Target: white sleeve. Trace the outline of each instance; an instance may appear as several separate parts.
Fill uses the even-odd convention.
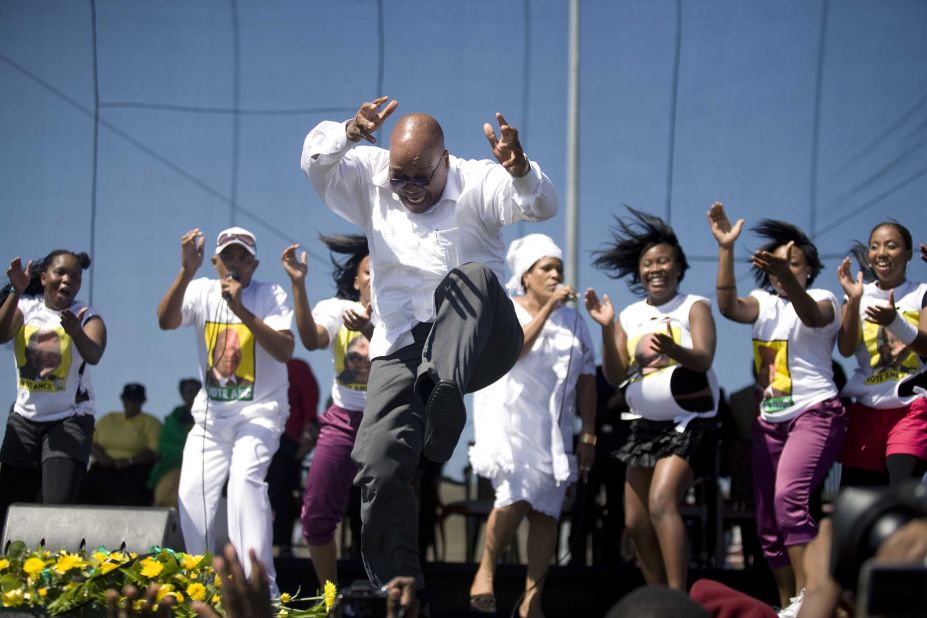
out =
[[[832,306],[834,314],[834,319],[826,325],[818,328],[828,331],[832,331],[836,332],[840,328],[841,322],[841,310],[839,302],[835,294],[828,290],[824,289],[812,289],[807,291],[810,297],[816,302],[825,301],[829,302]]]
[[[482,161],[465,161],[460,164],[467,174],[482,174],[481,187],[484,218],[506,225],[521,221],[543,221],[551,218],[557,213],[558,204],[555,190],[550,180],[542,171],[536,162],[530,162],[529,172],[521,177],[512,177],[502,165],[488,160]]]
[[[208,288],[211,282],[208,278],[198,278],[190,282],[185,290],[181,310],[181,326],[185,327],[206,321],[202,317],[206,309],[206,303]]]
[[[288,301],[288,296],[284,289],[280,286],[276,284],[264,284],[267,285],[266,291],[262,294],[262,315],[259,316],[266,325],[277,331],[291,330],[293,313]]]
[[[388,159],[388,152],[382,149],[362,146],[358,147],[346,138],[344,123],[324,121],[311,130],[305,138],[301,159],[301,168],[312,183],[328,209],[360,227],[366,227],[369,216],[369,194],[373,175],[384,157]]]
[[[329,347],[332,347],[343,323],[344,301],[338,298],[331,298],[318,302],[312,310],[312,317],[316,324],[321,327],[327,332],[329,339]]]

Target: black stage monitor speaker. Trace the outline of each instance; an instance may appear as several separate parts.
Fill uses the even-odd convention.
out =
[[[122,507],[97,506],[25,504],[17,503],[9,507],[0,542],[0,552],[5,553],[10,542],[22,541],[32,549],[43,543],[46,548],[53,551],[64,549],[74,551],[82,547],[92,550],[102,546],[109,550],[117,550],[124,545],[124,550],[141,554],[149,552],[153,546],[167,547],[179,551],[185,550],[176,510],[167,508]]]

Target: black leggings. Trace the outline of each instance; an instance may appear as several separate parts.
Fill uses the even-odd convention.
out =
[[[911,454],[894,454],[886,457],[886,471],[877,471],[847,467],[843,467],[841,486],[845,487],[852,486],[858,487],[897,486],[912,480],[920,480],[927,472],[927,461]]]
[[[40,468],[28,468],[3,464],[0,468],[0,522],[5,521],[6,512],[10,504],[17,502],[40,502],[46,504],[62,504],[75,502],[78,494],[78,490],[86,469],[86,465],[76,460],[64,457],[54,457],[43,462]]]

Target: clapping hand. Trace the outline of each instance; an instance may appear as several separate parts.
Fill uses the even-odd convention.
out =
[[[308,272],[308,259],[306,251],[302,251],[298,260],[296,254],[299,245],[298,243],[289,246],[285,248],[281,255],[281,262],[285,271],[293,283],[299,283],[305,280]]]
[[[16,293],[21,294],[29,284],[31,279],[32,260],[27,262],[25,269],[23,269],[20,257],[15,257],[11,262],[6,272],[12,286]]]
[[[364,332],[370,323],[372,308],[371,304],[367,303],[364,308],[363,312],[357,310],[353,308],[346,309],[343,314],[343,324],[350,330]]]
[[[851,273],[851,261],[849,257],[845,257],[838,268],[838,280],[847,295],[848,298],[853,299],[861,298],[863,291],[863,275],[862,271],[858,271],[855,280]]]
[[[398,102],[394,100],[390,101],[382,111],[378,111],[379,107],[389,99],[385,96],[381,96],[371,102],[366,102],[361,105],[355,116],[346,126],[346,138],[353,142],[357,142],[362,138],[374,145],[377,141],[374,134],[398,106]]]
[[[897,316],[897,313],[895,308],[894,291],[890,290],[887,305],[870,305],[865,308],[866,321],[883,326],[887,326],[892,323]]]
[[[727,215],[721,202],[715,202],[710,208],[707,214],[710,225],[711,232],[717,241],[720,247],[730,248],[733,247],[742,230],[744,223],[744,219],[739,219],[732,225]]]
[[[600,299],[594,290],[590,288],[585,292],[584,301],[588,313],[596,322],[602,326],[606,326],[615,320],[615,310],[607,294]]]
[[[204,257],[204,251],[205,239],[202,232],[199,228],[194,228],[183,235],[181,241],[181,258],[183,270],[192,275],[197,271],[202,264]]]
[[[789,276],[794,277],[790,267],[792,253],[795,243],[791,240],[786,246],[786,253],[785,257],[779,257],[768,251],[758,251],[751,257],[751,261],[754,267],[776,277],[781,281]]]
[[[518,138],[518,132],[516,128],[509,125],[500,113],[496,113],[496,118],[500,128],[500,138],[496,136],[495,131],[491,124],[487,123],[483,125],[484,132],[490,144],[495,158],[512,176],[517,177],[525,175],[529,170],[529,164]]]
[[[62,310],[60,317],[60,322],[63,329],[72,339],[81,332],[81,326],[83,317],[88,310],[88,307],[82,307],[76,315],[68,309]]]

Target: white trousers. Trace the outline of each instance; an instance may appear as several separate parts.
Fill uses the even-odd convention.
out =
[[[191,554],[202,554],[208,549],[213,550],[215,542],[214,523],[224,484],[227,478],[227,517],[229,538],[243,563],[246,575],[250,575],[251,567],[248,552],[253,549],[266,568],[273,597],[278,596],[272,546],[272,515],[265,478],[271,460],[278,447],[283,427],[283,420],[268,417],[252,418],[233,417],[220,419],[208,419],[205,428],[202,423],[196,423],[189,433],[185,444],[179,490],[179,517],[187,552]]]

